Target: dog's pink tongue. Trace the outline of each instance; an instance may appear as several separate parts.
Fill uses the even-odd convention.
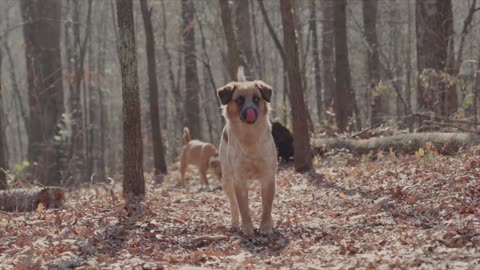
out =
[[[246,110],[246,121],[251,123],[255,121],[256,119],[256,114],[254,110],[255,109],[250,108]]]

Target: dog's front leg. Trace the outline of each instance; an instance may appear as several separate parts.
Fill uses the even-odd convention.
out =
[[[248,187],[246,183],[242,181],[235,179],[234,184],[235,193],[239,210],[241,218],[241,228],[243,233],[247,236],[252,236],[254,232],[254,228],[251,219],[249,211],[248,194]]]
[[[269,235],[272,233],[273,223],[272,215],[271,215],[274,196],[275,194],[275,176],[264,179],[261,184],[262,202],[262,212],[261,221],[259,229],[260,233]]]

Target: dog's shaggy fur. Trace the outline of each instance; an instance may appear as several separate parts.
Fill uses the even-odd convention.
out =
[[[277,121],[272,122],[272,135],[277,149],[278,155],[278,159],[280,159],[287,163],[294,154],[293,137],[289,129]]]
[[[277,169],[277,155],[274,141],[272,137],[269,116],[269,104],[272,94],[272,87],[261,81],[246,81],[244,82],[232,82],[218,89],[217,92],[223,106],[223,114],[227,122],[222,133],[219,150],[222,172],[222,181],[223,187],[230,202],[233,227],[240,227],[239,214],[241,218],[241,228],[244,234],[248,236],[254,234],[254,229],[249,212],[248,193],[249,184],[255,179],[260,186],[262,197],[262,212],[259,230],[261,234],[272,234],[273,222],[271,213],[275,191],[275,176]]]
[[[186,126],[183,131],[183,137],[184,145],[180,157],[180,173],[181,175],[180,184],[185,187],[185,175],[188,165],[193,165],[197,166],[200,174],[200,179],[203,186],[208,186],[208,182],[206,174],[209,168],[211,168],[213,172],[215,178],[220,181],[221,177],[221,169],[220,162],[218,158],[218,151],[216,147],[212,144],[204,142],[197,140],[191,140],[189,129]]]

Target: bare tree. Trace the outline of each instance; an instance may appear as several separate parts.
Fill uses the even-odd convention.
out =
[[[28,158],[33,165],[34,161],[39,165],[38,177],[42,184],[57,185],[61,183],[65,151],[63,143],[55,139],[64,111],[64,99],[60,41],[61,2],[54,0],[35,1],[21,0],[20,7],[23,20],[23,31],[25,43],[25,51],[30,114],[28,133],[29,141]]]
[[[315,0],[311,0],[310,3],[310,20],[309,24],[312,37],[312,52],[314,67],[314,72],[315,88],[317,109],[317,113],[318,119],[322,119],[323,112],[322,89],[322,85],[320,65],[320,55],[317,28],[317,24],[316,7]]]
[[[235,5],[235,15],[234,13],[235,20],[235,24],[237,31],[237,42],[239,50],[241,61],[245,68],[245,72],[246,78],[250,80],[254,79],[255,75],[254,69],[255,65],[253,56],[252,41],[252,34],[250,20],[250,15],[249,0],[235,0],[234,7]]]
[[[334,27],[334,0],[323,0],[322,5],[322,47],[321,52],[322,58],[323,76],[324,102],[326,111],[333,105],[335,96],[335,57],[334,48],[335,50],[334,35],[335,32]]]
[[[298,43],[296,39],[297,37],[295,33],[295,15],[291,0],[281,0],[280,5],[284,37],[284,45],[286,56],[288,71],[288,78],[290,89],[289,93],[292,106],[292,116],[294,143],[294,147],[295,151],[294,155],[295,169],[300,172],[307,171],[312,168],[312,160],[307,120],[307,113],[304,101],[304,95],[302,85],[298,52]]]
[[[334,16],[335,38],[335,76],[336,80],[335,101],[335,112],[337,128],[341,131],[345,131],[347,127],[349,118],[353,116],[354,96],[351,86],[350,68],[348,56],[346,24],[346,16],[345,12],[346,8],[346,0],[334,0]]]
[[[426,1],[416,0],[416,24],[417,46],[417,65],[418,71],[421,75],[418,80],[418,86],[417,103],[420,110],[426,110],[433,111],[440,115],[445,116],[457,110],[457,98],[455,88],[448,85],[447,74],[453,71],[452,59],[449,63],[449,46],[453,46],[452,41],[450,37],[453,33],[453,21],[451,0],[438,0]],[[428,80],[428,86],[424,81]]]
[[[141,132],[141,121],[139,95],[135,38],[133,14],[133,2],[130,0],[117,0],[116,12],[117,14],[117,21],[119,32],[119,41],[120,64],[122,80],[123,114],[123,176],[123,192],[128,199],[131,195],[138,196],[145,195],[145,183],[143,173],[143,148]]]
[[[8,164],[6,154],[6,141],[4,125],[3,121],[3,105],[2,90],[2,86],[1,77],[0,80],[0,190],[2,190],[7,189],[8,185],[7,184],[7,176],[6,172]],[[2,57],[2,53],[0,50],[0,75],[1,73]]]
[[[147,67],[148,71],[150,112],[151,116],[150,117],[152,129],[153,152],[155,175],[162,173],[163,174],[167,174],[167,168],[165,158],[165,153],[162,136],[160,125],[160,121],[158,89],[156,65],[155,46],[155,41],[151,19],[152,9],[148,7],[147,0],[140,0],[141,10],[143,19],[146,38]]]
[[[196,57],[195,34],[195,26],[194,15],[195,11],[194,2],[191,0],[182,0],[182,9],[183,27],[182,32],[184,47],[185,77],[186,92],[185,101],[186,125],[190,130],[192,138],[202,139],[201,129],[199,95],[200,86],[197,68]]]
[[[382,111],[382,106],[381,102],[382,98],[381,94],[376,90],[380,77],[380,71],[377,34],[376,26],[377,16],[377,0],[363,0],[362,3],[365,38],[368,46],[366,59],[367,65],[369,92],[369,102],[371,106],[371,126],[377,125],[382,119],[381,115]]]
[[[228,58],[229,68],[229,72],[231,80],[237,81],[237,71],[240,64],[240,58],[236,41],[235,34],[231,18],[232,18],[231,10],[228,3],[228,0],[219,0],[220,9],[225,37],[227,45]]]

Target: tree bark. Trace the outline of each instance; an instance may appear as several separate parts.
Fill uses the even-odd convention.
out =
[[[117,20],[119,32],[119,41],[120,63],[122,82],[123,112],[123,145],[124,149],[123,154],[123,193],[127,199],[131,196],[141,196],[145,194],[145,183],[143,173],[143,148],[141,130],[141,121],[139,95],[136,52],[133,13],[133,3],[129,0],[117,0]]]
[[[252,34],[250,20],[250,15],[249,0],[236,0],[234,4],[235,8],[235,24],[237,31],[237,36],[239,37],[237,40],[238,47],[241,61],[240,62],[244,64],[245,71],[245,75],[248,80],[254,80],[256,76],[255,68],[255,63],[253,55],[252,42]]]
[[[228,0],[219,0],[221,16],[223,27],[224,32],[227,45],[228,59],[229,69],[229,73],[231,80],[236,81],[238,80],[237,75],[238,68],[240,64],[240,57],[238,51],[237,42],[236,44],[235,34],[231,18],[232,18],[231,10],[228,4]]]
[[[322,24],[322,46],[321,53],[322,57],[323,77],[324,98],[325,110],[328,110],[329,108],[334,106],[335,90],[335,57],[334,48],[335,50],[334,35],[335,31],[334,26],[334,0],[324,0],[322,3],[322,13],[323,17]]]
[[[417,63],[418,73],[422,74],[417,81],[418,85],[417,103],[420,110],[427,110],[432,111],[442,116],[447,116],[451,113],[456,111],[457,107],[457,98],[454,87],[449,87],[445,74],[451,73],[451,64],[448,63],[450,37],[453,33],[453,21],[451,0],[436,0],[428,1],[416,0],[416,24],[417,46]],[[429,80],[429,87],[425,84],[422,80]]]
[[[29,91],[29,97],[30,115],[28,133],[29,140],[28,159],[32,164],[36,162],[39,168],[37,176],[41,183],[52,185],[59,185],[61,181],[65,153],[64,142],[54,139],[59,130],[58,124],[64,112],[64,98],[62,78],[62,70],[60,40],[60,26],[61,2],[54,0],[35,1],[21,0],[20,7],[23,20],[23,31],[25,43],[25,49],[27,76],[27,83]]]
[[[165,158],[165,153],[160,125],[160,121],[158,88],[156,66],[155,41],[151,19],[152,13],[152,8],[149,8],[146,0],[140,0],[141,10],[143,19],[146,38],[147,65],[149,82],[149,97],[151,120],[154,163],[155,175],[160,174],[167,174],[167,168]]]
[[[335,76],[336,80],[335,101],[335,112],[337,128],[341,131],[346,131],[349,119],[353,116],[354,96],[351,86],[350,68],[349,64],[347,42],[346,16],[345,12],[346,8],[346,0],[334,0],[334,17],[335,39]]]
[[[295,148],[294,158],[295,170],[299,172],[309,171],[312,167],[312,158],[310,148],[310,144],[307,120],[307,112],[305,108],[304,97],[302,86],[302,81],[300,71],[298,51],[298,43],[296,39],[295,28],[295,15],[291,0],[281,0],[280,4],[284,37],[284,46],[286,53],[286,57],[288,69],[288,75],[290,90],[290,99],[292,106],[292,121],[294,141],[294,150]]]
[[[186,95],[185,98],[186,125],[190,130],[192,138],[198,139],[202,140],[200,112],[199,95],[200,86],[197,68],[196,57],[195,34],[195,22],[194,15],[195,11],[194,2],[191,0],[182,0],[182,8],[183,28],[182,28],[184,48],[185,76]]]
[[[441,154],[448,155],[456,154],[458,150],[467,148],[471,146],[480,144],[480,136],[469,133],[410,133],[406,134],[400,134],[392,136],[380,137],[375,137],[368,139],[359,139],[361,140],[332,138],[324,139],[316,139],[311,142],[317,153],[321,154],[334,149],[348,149],[352,154],[363,155],[372,152],[387,151],[391,150],[396,153],[409,154],[413,154],[421,148],[425,148],[428,142]]]
[[[310,3],[311,14],[310,17],[310,29],[312,36],[312,53],[314,65],[314,72],[315,88],[316,98],[317,112],[317,116],[319,120],[323,118],[324,108],[323,110],[322,89],[322,85],[320,65],[320,54],[318,42],[317,24],[316,7],[315,0],[311,0]]]
[[[5,211],[13,212],[14,211],[22,212],[27,211],[33,211],[37,209],[40,203],[46,208],[44,209],[53,208],[60,208],[63,204],[64,198],[64,194],[62,189],[57,187],[50,187],[42,188],[37,187],[30,189],[24,189],[26,188],[5,190],[0,191],[0,210]]]
[[[381,112],[382,114],[382,103],[381,105],[382,98],[381,94],[376,90],[380,77],[379,62],[378,45],[376,25],[377,17],[377,12],[378,0],[363,0],[362,3],[365,38],[367,43],[367,58],[366,56],[368,82],[370,97],[369,103],[371,107],[371,121],[370,125],[374,126],[382,121]]]
[[[6,171],[8,167],[7,159],[6,154],[6,143],[5,130],[3,120],[4,113],[3,115],[3,113],[2,82],[0,77],[0,190],[2,190],[7,189],[8,185],[7,184],[7,176]],[[0,75],[1,73],[2,57],[2,53],[0,50]]]
[[[173,69],[172,57],[171,56],[170,51],[167,45],[167,21],[166,10],[164,0],[161,1],[162,7],[162,48],[164,52],[168,67],[168,78],[173,98],[174,98],[174,104],[176,119],[174,126],[174,133],[175,138],[181,138],[181,133],[184,123],[183,105],[180,89],[177,89],[177,86]],[[171,151],[173,155],[178,149],[177,143],[181,140],[177,139],[173,140],[172,147],[173,151]]]

